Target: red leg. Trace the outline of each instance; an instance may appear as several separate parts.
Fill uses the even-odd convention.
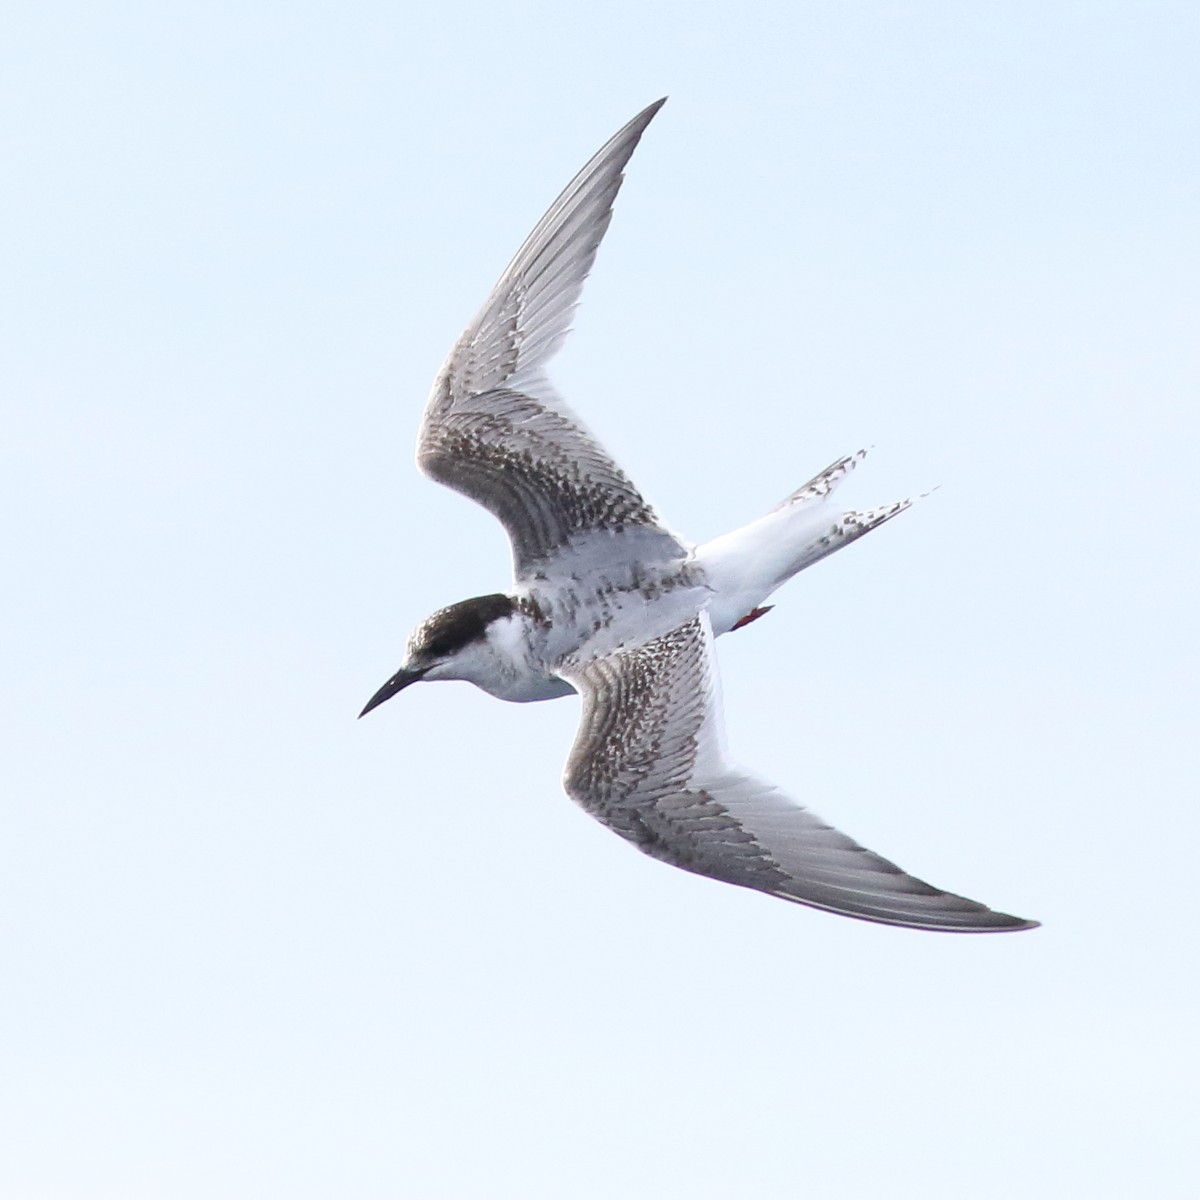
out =
[[[740,629],[765,615],[773,609],[773,605],[762,607],[756,607],[747,614],[738,619],[731,628],[731,631]]]

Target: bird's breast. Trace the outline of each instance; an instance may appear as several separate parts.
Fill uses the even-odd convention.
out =
[[[700,575],[686,560],[657,563],[633,562],[609,563],[588,569],[586,563],[577,564],[581,569],[550,574],[529,590],[531,603],[540,616],[539,656],[551,672],[565,663],[615,651],[627,645],[634,645],[676,628],[703,607],[709,595]]]

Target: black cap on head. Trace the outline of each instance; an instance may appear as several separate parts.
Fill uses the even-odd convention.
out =
[[[492,594],[463,601],[433,613],[417,630],[410,645],[413,657],[443,659],[484,636],[489,625],[494,621],[511,615],[516,609],[516,603],[511,597],[501,594]]]

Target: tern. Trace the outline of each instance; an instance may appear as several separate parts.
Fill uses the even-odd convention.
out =
[[[505,701],[530,702],[579,693],[582,719],[562,777],[565,791],[591,815],[650,856],[688,871],[852,918],[925,930],[983,932],[1027,929],[1037,925],[931,886],[853,841],[781,791],[732,765],[725,751],[713,640],[764,615],[768,598],[788,579],[906,510],[907,500],[864,511],[840,511],[830,503],[836,489],[865,453],[842,457],[746,527],[697,546],[666,528],[642,494],[556,392],[544,370],[563,343],[633,151],[664,100],[658,100],[630,121],[593,156],[538,222],[437,374],[420,429],[416,461],[423,473],[478,502],[500,520],[512,544],[513,584],[509,591],[465,600],[431,614],[408,638],[405,661],[363,708],[365,714],[417,681],[464,680]]]

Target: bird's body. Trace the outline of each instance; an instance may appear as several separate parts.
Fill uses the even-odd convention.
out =
[[[697,547],[672,532],[552,388],[543,367],[568,334],[571,314],[608,223],[625,165],[662,100],[634,118],[594,156],[537,225],[443,365],[434,383],[418,443],[418,464],[427,474],[483,504],[503,522],[513,547],[514,577],[511,591],[471,599],[434,613],[410,636],[405,664],[370,700],[364,713],[415,681],[467,680],[500,699],[525,703],[580,692],[584,716],[564,774],[564,787],[585,809],[644,851],[679,867],[817,907],[882,923],[955,931],[1018,929],[1035,925],[927,885],[851,841],[780,792],[731,766],[724,752],[712,642],[767,612],[764,603],[788,578],[909,507],[906,500],[859,513],[834,507],[832,493],[864,453],[838,460],[752,524]]]

